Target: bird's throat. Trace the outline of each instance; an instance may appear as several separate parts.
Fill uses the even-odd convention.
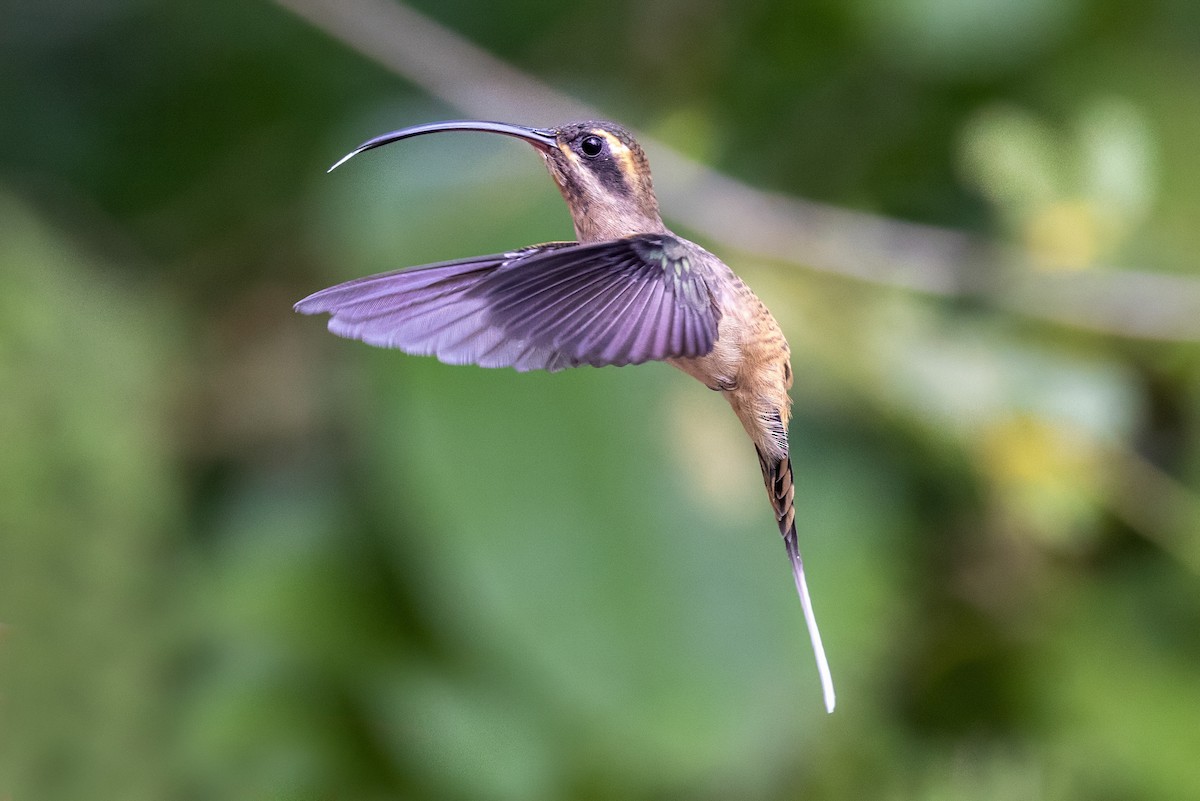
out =
[[[548,169],[568,206],[573,222],[577,240],[583,243],[603,242],[648,233],[669,233],[659,214],[657,202],[649,186],[641,185],[619,188],[601,186],[592,175],[581,171],[567,171],[552,158],[543,154]]]

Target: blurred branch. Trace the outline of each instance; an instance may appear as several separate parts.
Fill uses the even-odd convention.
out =
[[[1061,325],[1128,337],[1170,341],[1200,341],[1200,281],[1191,277],[1104,267],[1076,272],[1039,271],[1031,254],[1017,248],[1002,246],[950,229],[911,223],[757,190],[692,160],[650,137],[640,137],[657,165],[656,184],[670,217],[722,246],[752,256],[890,288],[899,288],[936,296],[972,298],[999,309]],[[603,114],[543,84],[405,5],[383,0],[276,0],[279,4],[436,97],[476,117],[504,119],[530,124],[551,124],[573,119],[604,118]]]
[[[1200,498],[1191,489],[1139,454],[1122,448],[1111,448],[1108,453],[1110,470],[1109,493],[1105,505],[1134,530],[1153,542],[1196,575],[1200,575],[1200,539],[1197,535],[1195,521],[1200,520]]]

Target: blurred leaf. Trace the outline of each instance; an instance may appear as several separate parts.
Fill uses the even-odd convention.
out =
[[[1117,251],[1146,214],[1154,195],[1153,141],[1142,114],[1128,101],[1111,100],[1088,103],[1077,117],[1075,131],[1057,131],[1024,110],[1000,106],[988,107],[975,114],[964,128],[959,158],[964,177],[990,200],[1006,226],[1048,267],[1077,269],[1089,266]]]
[[[7,391],[0,393],[0,549],[0,612],[8,629],[3,641],[5,685],[0,708],[5,721],[0,789],[13,797],[159,799],[172,795],[171,717],[164,701],[176,642],[170,628],[179,621],[162,567],[173,545],[179,520],[179,490],[166,423],[175,340],[169,305],[146,290],[113,282],[111,270],[73,245],[11,196],[0,194],[0,374]]]
[[[1069,33],[1084,8],[1077,0],[914,0],[859,0],[856,4],[865,27],[873,33],[880,47],[893,54],[893,58],[905,67],[937,75],[964,76],[988,76],[1016,68],[1032,60]]]
[[[1123,99],[1113,98],[1089,103],[1078,118],[1078,135],[1083,167],[1082,181],[1084,194],[1103,211],[1104,223],[1118,229],[1107,233],[1107,240],[1116,242],[1148,214],[1156,195],[1156,160],[1154,136],[1144,115],[1133,103]]]
[[[966,178],[990,199],[1001,212],[1023,216],[1055,199],[1069,179],[1068,166],[1063,164],[1059,144],[1047,126],[1026,111],[1012,107],[994,106],[986,108],[974,115],[964,128],[960,153],[960,162]]]

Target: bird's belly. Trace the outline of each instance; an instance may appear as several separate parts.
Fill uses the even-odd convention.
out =
[[[789,348],[773,318],[759,305],[761,313],[748,320],[734,314],[723,315],[717,340],[709,353],[701,357],[672,359],[668,362],[713,390],[720,391],[730,404],[760,452],[783,458],[787,455],[786,427],[790,416],[790,399],[787,392],[791,381]]]
[[[710,352],[700,357],[673,359],[669,362],[714,390],[730,392],[763,382],[780,356],[786,361],[788,354],[772,352],[776,336],[781,341],[782,337],[774,321],[759,303],[760,315],[739,314],[745,307],[740,304],[724,308],[719,325],[718,336]],[[759,319],[765,313],[766,319]]]
[[[708,354],[698,357],[670,359],[669,363],[714,390],[721,391],[731,391],[737,387],[741,363],[741,348],[723,339],[718,339],[713,348]]]
[[[739,385],[740,375],[745,365],[748,346],[752,347],[747,335],[751,329],[734,309],[725,309],[718,326],[718,336],[711,350],[703,356],[670,360],[673,365],[712,389],[720,391],[731,391]]]

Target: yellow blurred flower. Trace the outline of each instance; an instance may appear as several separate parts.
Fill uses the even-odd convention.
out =
[[[1051,269],[1078,270],[1094,264],[1102,251],[1103,232],[1099,217],[1093,205],[1085,200],[1072,199],[1053,202],[1038,209],[1027,218],[1023,232],[1026,245],[1041,265]]]
[[[1103,467],[1101,455],[1090,439],[1080,433],[1031,415],[1018,415],[999,420],[985,429],[978,441],[979,464],[1007,514],[1032,535],[1045,544],[1058,547],[1077,545],[1092,532],[1099,509],[1097,502],[1103,479]]]

